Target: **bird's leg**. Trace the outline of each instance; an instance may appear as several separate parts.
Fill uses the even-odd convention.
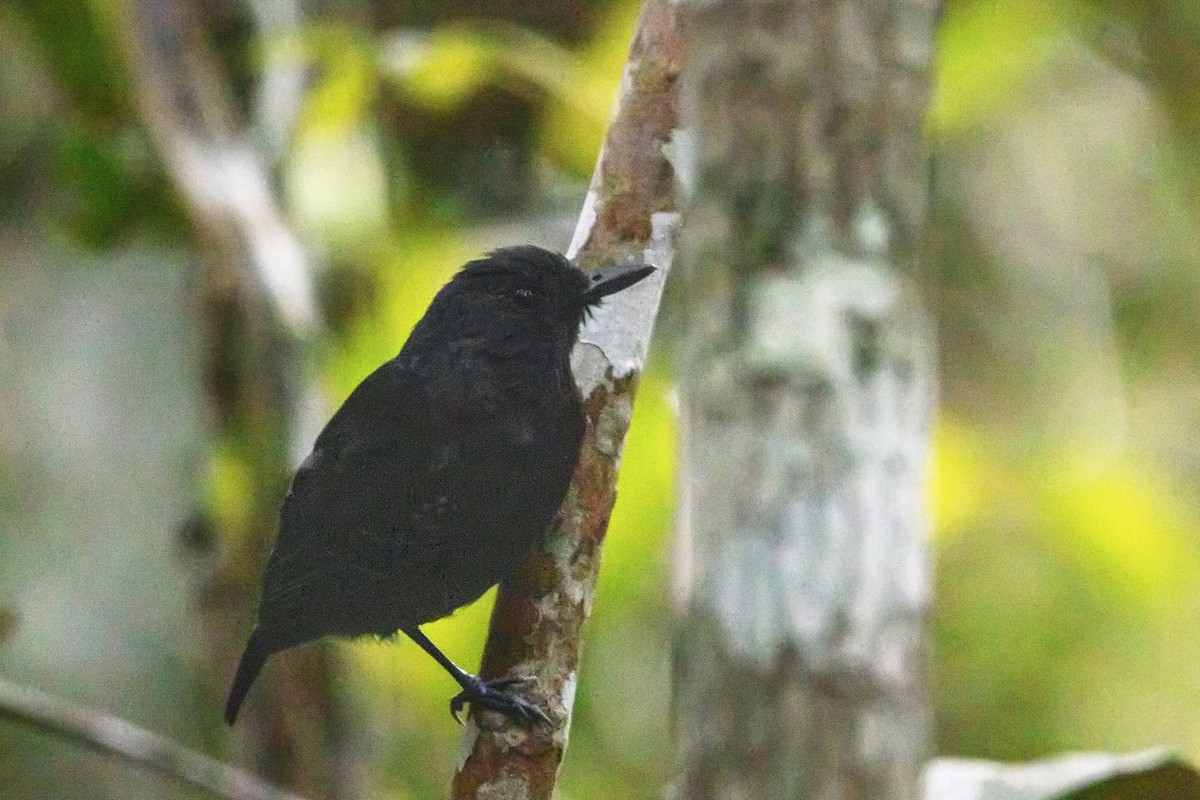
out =
[[[401,630],[440,664],[462,688],[461,692],[451,699],[450,705],[451,713],[455,720],[462,724],[459,714],[467,703],[500,712],[518,722],[527,723],[539,721],[552,726],[550,718],[536,705],[509,691],[511,687],[529,683],[536,679],[527,676],[507,678],[488,681],[464,671],[443,654],[416,626]]]

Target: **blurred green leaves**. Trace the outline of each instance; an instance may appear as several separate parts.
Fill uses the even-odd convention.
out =
[[[940,258],[936,297],[944,388],[930,500],[936,521],[938,564],[934,607],[936,706],[941,751],[1013,759],[1078,748],[1135,749],[1165,742],[1194,757],[1200,750],[1193,717],[1200,646],[1189,632],[1200,625],[1200,513],[1196,317],[1195,208],[1199,138],[1188,133],[1200,50],[1194,4],[1165,2],[951,0],[946,8],[932,126],[939,144],[938,224],[950,245]]]
[[[937,705],[945,750],[1009,759],[1058,750],[1100,747],[1135,748],[1159,742],[1170,729],[1173,744],[1200,753],[1200,738],[1191,733],[1188,686],[1200,653],[1200,644],[1189,633],[1200,609],[1200,548],[1190,504],[1168,490],[1169,482],[1154,466],[1127,456],[1093,453],[1070,447],[1021,450],[962,420],[942,419],[936,440],[932,504],[936,521],[939,587],[934,604]]]
[[[1167,490],[1168,480],[1152,463],[1137,463],[1131,456],[1106,453],[1090,454],[1078,449],[1031,451],[1014,458],[1011,450],[994,441],[986,430],[974,429],[959,420],[943,419],[936,432],[930,498],[936,537],[959,536],[995,512],[995,506],[1009,504],[1027,507],[1038,525],[1050,535],[1050,541],[1095,571],[1088,583],[1104,585],[1125,602],[1148,608],[1189,585],[1190,578],[1200,574],[1200,545],[1191,522],[1197,515]]]
[[[1195,760],[1200,754],[1195,715],[1200,657],[1200,454],[1196,239],[1200,153],[1200,17],[1192,0],[948,0],[940,42],[938,85],[929,126],[938,149],[937,224],[947,244],[928,289],[940,327],[944,384],[930,489],[938,559],[934,623],[937,727],[943,752],[1018,759],[1078,748],[1133,749],[1164,742]],[[319,380],[334,403],[398,348],[434,293],[459,265],[493,245],[525,239],[561,245],[543,218],[574,214],[592,169],[622,70],[637,2],[609,4],[587,39],[567,45],[526,27],[461,17],[424,28],[374,29],[333,13],[259,43],[259,69],[296,68],[305,75],[300,102],[275,162],[290,220],[331,265],[321,281],[346,308],[318,347]],[[111,54],[112,3],[15,0],[0,6],[0,221],[51,238],[62,232],[93,247],[143,247],[156,236],[182,247],[186,229],[130,103],[125,67]],[[665,364],[655,362],[641,386],[587,643],[562,791],[571,798],[654,794],[666,775],[671,517],[675,434]],[[420,798],[443,794],[460,732],[445,718],[449,681],[411,644],[349,644],[353,675],[346,688],[358,711],[376,794]],[[272,512],[282,488],[253,485],[256,430],[215,444],[200,469],[204,505],[224,530],[247,530],[257,514]],[[431,637],[467,666],[477,662],[491,601],[487,599],[430,628]],[[531,173],[537,189],[530,203],[496,165],[508,160]],[[441,185],[421,170],[431,163],[445,168]],[[486,197],[474,208],[453,192]],[[1070,305],[1088,291],[1096,303]]]
[[[973,2],[952,4],[956,10],[947,14],[938,41],[938,74],[930,117],[932,126],[939,132],[951,133],[986,122],[991,115],[1004,113],[1039,76],[1054,45],[1069,34],[1068,17],[1070,4],[1037,0],[977,0]]]
[[[105,10],[106,4],[97,0],[82,3],[42,2],[38,0],[11,0],[11,6],[32,35],[44,59],[43,63],[52,73],[56,88],[69,98],[73,112],[81,115],[85,124],[100,124],[131,113],[126,76],[106,36],[109,20]]]
[[[1035,501],[1043,510],[1044,527],[1053,535],[1058,534],[1063,548],[1079,554],[1081,561],[1095,569],[1091,583],[1109,583],[1113,594],[1135,609],[1149,611],[1172,600],[1200,571],[1200,546],[1190,521],[1197,517],[1184,511],[1178,499],[1166,492],[1167,479],[1153,464],[1137,463],[1130,457],[1095,456],[1090,458],[1081,453],[1067,453],[1032,474],[1027,482],[1039,490]]]
[[[566,169],[577,174],[589,175],[604,131],[627,45],[619,35],[596,37],[592,46],[575,53],[532,31],[509,24],[493,23],[486,25],[456,25],[439,28],[428,34],[408,32],[392,35],[382,46],[385,74],[415,102],[429,109],[446,110],[465,102],[485,85],[498,85],[518,95],[546,96],[550,101],[542,122],[551,130],[545,154]],[[569,142],[553,134],[562,129],[572,132]],[[615,21],[623,29],[631,22],[619,17]]]
[[[137,125],[125,75],[107,37],[108,19],[102,4],[74,8],[66,4],[17,1],[0,7],[0,143],[0,222],[6,215],[68,235],[89,248],[116,246],[138,236],[178,236],[182,218],[166,188],[146,134]]]
[[[408,195],[412,188],[406,152],[412,144],[401,139],[383,140],[378,122],[380,92],[393,92],[402,103],[435,116],[455,113],[488,89],[497,89],[545,107],[541,155],[558,170],[582,177],[589,175],[603,133],[627,46],[623,32],[633,20],[626,14],[614,17],[612,35],[602,36],[576,53],[533,31],[502,22],[445,25],[429,31],[401,30],[370,37],[354,27],[323,22],[269,38],[261,45],[260,60],[264,67],[304,67],[310,76],[282,169],[285,198],[296,223],[314,241],[340,258],[370,256],[372,243],[395,232],[408,216],[429,219],[429,210],[414,207]]]
[[[365,124],[337,133],[322,129],[300,129],[284,171],[284,194],[291,216],[301,231],[320,240],[326,248],[342,255],[371,254],[376,239],[386,234],[390,225],[388,175],[377,136],[372,126]]]

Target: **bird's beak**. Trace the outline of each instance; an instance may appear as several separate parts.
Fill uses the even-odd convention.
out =
[[[635,263],[618,265],[598,271],[588,277],[589,284],[582,297],[587,305],[591,305],[599,302],[603,297],[616,293],[637,283],[654,272],[656,268],[647,264],[636,262]]]

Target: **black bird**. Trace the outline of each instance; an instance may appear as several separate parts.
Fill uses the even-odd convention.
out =
[[[585,316],[602,298],[642,280],[655,268],[642,264],[619,266],[586,276],[561,255],[528,245],[501,249],[468,264],[437,294],[398,355],[367,376],[329,421],[295,475],[282,505],[277,541],[265,567],[258,620],[239,663],[225,711],[225,720],[232,725],[251,685],[269,655],[327,635],[348,636],[406,634],[443,666],[462,688],[450,703],[455,719],[466,703],[502,712],[519,721],[548,720],[540,708],[508,690],[523,679],[484,680],[455,666],[418,628],[473,601],[510,574],[520,556],[543,536],[564,498],[580,451],[585,422],[580,394],[570,369],[570,354]]]

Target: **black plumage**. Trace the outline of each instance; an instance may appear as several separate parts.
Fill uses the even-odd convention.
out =
[[[450,704],[455,715],[468,702],[501,711],[521,720],[546,719],[542,710],[508,690],[516,680],[485,682],[453,665],[417,628],[475,600],[511,572],[520,556],[543,536],[566,493],[579,453],[585,425],[581,399],[570,369],[570,354],[587,311],[603,297],[644,279],[654,268],[636,263],[585,276],[560,255],[530,246],[504,248],[467,265],[438,293],[398,355],[367,376],[329,421],[295,476],[282,505],[277,541],[265,568],[259,616],[234,678],[225,715],[231,725],[255,677],[271,654],[325,636],[391,635],[402,630],[435,658],[463,688]]]

